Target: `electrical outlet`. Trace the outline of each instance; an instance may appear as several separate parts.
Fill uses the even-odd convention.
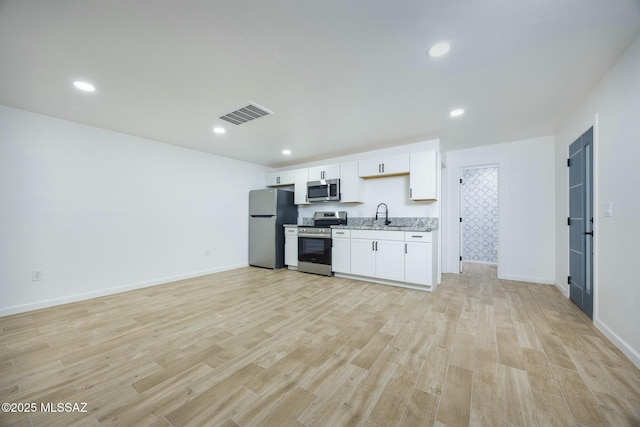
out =
[[[41,270],[33,270],[32,273],[32,281],[42,281],[43,279],[43,271]]]

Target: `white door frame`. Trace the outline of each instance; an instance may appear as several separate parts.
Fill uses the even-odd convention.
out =
[[[497,269],[500,270],[500,258],[501,250],[500,239],[501,235],[500,231],[501,227],[501,208],[502,203],[500,194],[501,184],[501,168],[499,162],[493,163],[469,165],[467,166],[460,166],[457,172],[458,198],[458,218],[462,218],[463,207],[464,209],[462,194],[462,176],[464,170],[485,168],[490,167],[495,167],[497,170],[497,187],[498,209],[498,234],[497,243],[498,247],[497,260]],[[458,220],[458,246],[459,272],[462,272],[463,267],[462,252],[463,237],[462,226],[462,221]]]

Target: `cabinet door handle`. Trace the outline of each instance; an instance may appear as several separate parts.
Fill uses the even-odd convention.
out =
[[[382,171],[381,164],[378,164],[378,172],[381,173],[382,173]]]
[[[405,254],[407,254],[407,244],[406,242],[404,246],[405,246],[404,250],[405,248]]]
[[[342,232],[336,232],[336,234],[339,234],[342,235],[346,233]]]
[[[420,235],[413,235],[410,237],[415,238],[421,238],[424,236]]]
[[[278,176],[276,180],[276,183],[279,184],[280,184],[280,177]]]
[[[412,188],[410,188],[410,198],[412,198]]]
[[[375,251],[379,250],[378,249],[377,240],[375,243]]]
[[[375,243],[376,242],[372,241],[372,251],[375,251]]]
[[[385,171],[384,169],[386,168],[384,168],[385,164],[383,162],[382,165],[382,173],[386,172]]]

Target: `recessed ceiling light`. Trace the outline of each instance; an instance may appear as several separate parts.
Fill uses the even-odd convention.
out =
[[[286,149],[282,151],[282,154],[288,156],[289,154],[290,156],[292,152],[291,151],[291,150]]]
[[[77,89],[88,92],[94,92],[96,87],[89,83],[81,81],[74,81],[73,84]]]
[[[458,117],[464,114],[464,110],[462,109],[455,109],[451,111],[450,114],[451,117]]]
[[[214,133],[218,134],[222,134],[226,133],[226,130],[224,128],[220,127],[214,127],[213,129]]]
[[[428,51],[428,55],[433,58],[442,56],[449,52],[451,46],[449,43],[445,42],[440,42],[431,47]]]

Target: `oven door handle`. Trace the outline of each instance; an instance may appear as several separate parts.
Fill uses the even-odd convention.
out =
[[[310,234],[302,233],[298,232],[298,238],[302,238],[300,237],[306,238],[310,238],[327,239],[331,239],[331,237],[330,235],[326,235]]]

